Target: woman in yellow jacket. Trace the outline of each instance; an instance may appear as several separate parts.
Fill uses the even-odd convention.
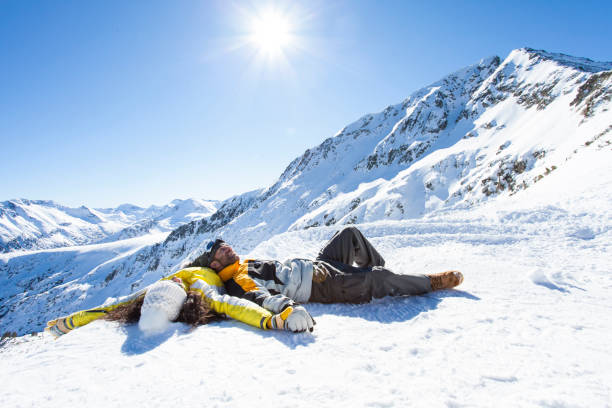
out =
[[[182,321],[195,326],[206,323],[216,316],[226,316],[262,329],[285,329],[284,321],[293,311],[284,309],[283,313],[274,315],[269,311],[248,300],[227,295],[223,283],[219,277],[212,269],[199,267],[189,267],[181,270],[157,282],[169,281],[174,282],[181,287],[186,293],[178,316],[170,317],[170,320]],[[138,321],[141,316],[140,312],[148,290],[152,285],[140,291],[122,298],[111,304],[87,310],[80,311],[64,317],[49,321],[45,330],[57,337],[100,318],[130,323]]]

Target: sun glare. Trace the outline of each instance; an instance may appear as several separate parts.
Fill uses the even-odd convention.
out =
[[[234,27],[237,34],[229,42],[228,52],[240,52],[247,62],[249,69],[244,72],[250,75],[264,76],[271,73],[282,74],[285,79],[295,73],[296,61],[302,60],[311,52],[310,39],[304,34],[312,17],[313,13],[305,9],[296,2],[285,2],[281,4],[271,3],[265,5],[263,0],[254,1],[245,7],[244,3],[233,3],[235,19]]]
[[[268,11],[253,18],[250,36],[250,41],[261,51],[269,55],[282,53],[285,49],[291,45],[292,37],[292,28],[288,17],[276,11]]]

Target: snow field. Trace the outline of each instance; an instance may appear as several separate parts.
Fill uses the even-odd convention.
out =
[[[60,405],[133,406],[145,401],[152,406],[186,403],[235,407],[273,402],[278,406],[492,406],[609,406],[612,359],[608,351],[612,328],[610,290],[612,286],[608,266],[611,231],[587,239],[565,235],[574,228],[575,219],[566,215],[557,220],[554,229],[517,212],[514,220],[499,222],[471,220],[470,227],[485,233],[470,232],[471,239],[462,240],[461,216],[426,221],[380,222],[360,226],[387,259],[387,266],[399,272],[435,272],[457,267],[465,273],[465,282],[456,290],[435,292],[424,296],[380,299],[364,305],[306,305],[317,322],[313,334],[264,332],[230,320],[189,331],[183,324],[174,324],[169,331],[155,338],[142,338],[135,325],[126,327],[106,322],[95,322],[54,341],[48,337],[23,337],[0,349],[5,369],[0,377],[4,385],[0,398],[10,406]],[[261,256],[285,258],[295,253],[295,247],[311,258],[334,230],[321,228],[283,234],[253,250]]]

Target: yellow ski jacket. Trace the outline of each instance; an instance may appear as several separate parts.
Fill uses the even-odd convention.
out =
[[[169,280],[177,277],[181,279],[188,291],[197,291],[210,305],[211,309],[215,312],[265,330],[268,326],[268,322],[272,316],[271,312],[246,299],[227,295],[222,281],[212,269],[208,268],[193,267],[183,269],[161,280]],[[111,310],[134,301],[146,293],[147,288],[122,298],[108,305],[78,312],[48,322],[46,330],[57,336],[64,334],[75,328],[83,326],[106,315]]]

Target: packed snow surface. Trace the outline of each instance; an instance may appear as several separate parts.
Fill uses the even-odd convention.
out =
[[[496,406],[603,407],[611,405],[612,361],[610,350],[612,327],[612,276],[610,272],[612,180],[612,163],[607,152],[591,150],[525,192],[469,210],[443,212],[415,220],[371,222],[358,225],[397,272],[435,272],[453,268],[463,271],[466,281],[457,289],[434,292],[424,296],[379,299],[365,305],[306,305],[317,322],[313,334],[263,331],[229,319],[192,330],[177,322],[161,335],[145,338],[136,327],[97,320],[56,340],[45,334],[28,335],[6,341],[1,348],[0,399],[6,407],[115,406],[171,406],[182,405],[235,407],[267,405],[301,407],[324,406],[404,407],[409,406]],[[262,243],[245,255],[274,258],[313,256],[335,230],[332,226],[282,233]]]

